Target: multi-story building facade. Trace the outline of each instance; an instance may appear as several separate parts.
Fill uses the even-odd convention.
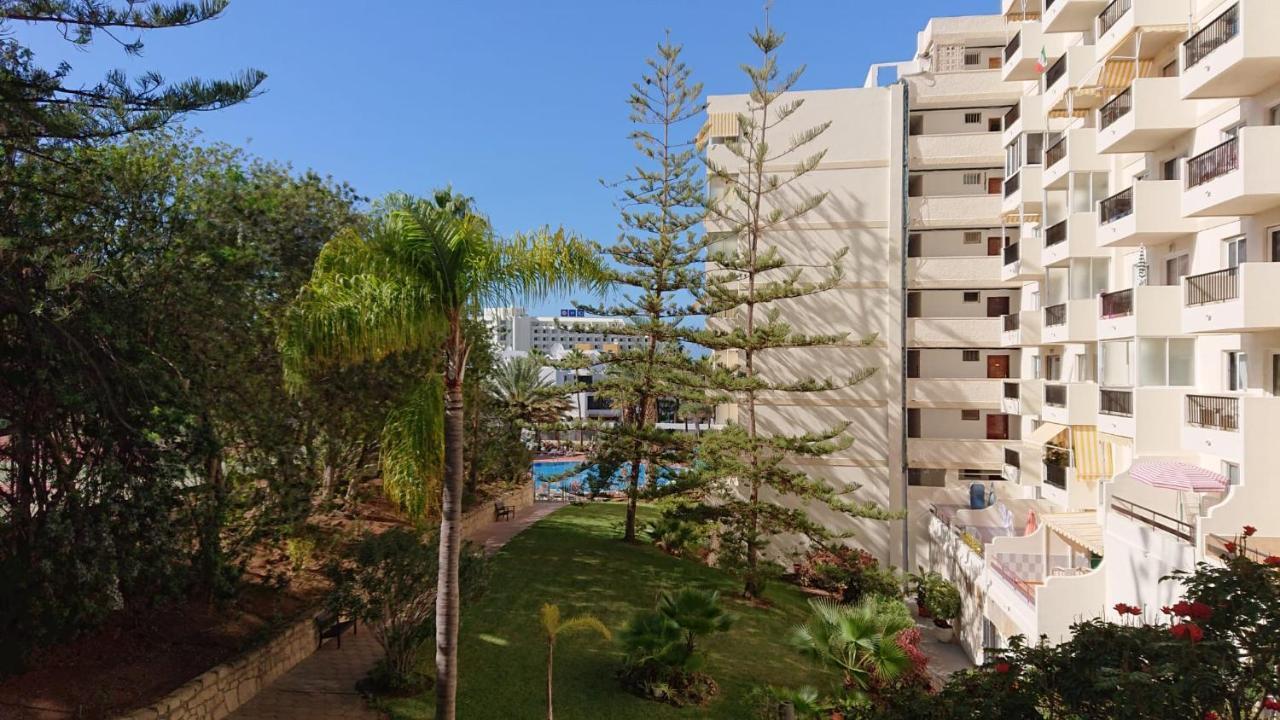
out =
[[[576,309],[561,310],[561,316],[531,316],[521,307],[483,308],[482,319],[489,327],[496,349],[519,352],[535,351],[550,355],[558,349],[604,352],[616,352],[640,347],[647,341],[643,336],[614,334],[609,331],[627,322],[625,318],[613,317],[587,317]]]
[[[892,65],[896,81],[853,90],[811,94],[825,101],[802,121],[835,120],[822,140],[833,150],[812,184],[840,199],[824,217],[820,248],[849,247],[850,289],[795,314],[805,330],[879,331],[883,344],[857,353],[830,347],[778,367],[878,363],[882,379],[855,398],[773,408],[779,427],[851,420],[863,455],[832,459],[830,475],[863,484],[860,493],[909,512],[906,523],[858,527],[861,542],[896,565],[933,567],[960,584],[965,603],[961,640],[974,658],[1016,634],[1062,640],[1076,620],[1107,615],[1115,603],[1137,604],[1153,615],[1178,592],[1163,576],[1215,557],[1245,523],[1256,526],[1255,547],[1272,553],[1280,542],[1280,483],[1267,475],[1280,453],[1280,360],[1280,49],[1280,4],[1267,0],[1001,0],[1001,15],[933,20],[921,35],[914,60]],[[710,113],[735,113],[741,98],[712,98]],[[819,241],[812,235],[778,238],[788,249]]]

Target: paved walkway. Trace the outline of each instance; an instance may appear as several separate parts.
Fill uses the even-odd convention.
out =
[[[321,648],[229,716],[233,720],[378,720],[381,715],[367,708],[365,701],[355,690],[355,683],[367,674],[383,653],[370,633],[358,630],[358,635],[346,634],[339,649],[331,639]],[[566,505],[558,503],[537,503],[518,512],[513,520],[491,524],[470,535],[468,539],[481,544],[492,554],[517,534],[551,513]]]
[[[921,651],[930,658],[927,670],[937,686],[945,683],[949,676],[959,671],[973,668],[974,666],[958,642],[942,642],[939,638],[949,632],[936,627],[931,620],[919,618],[914,600],[908,600],[908,606],[916,620],[916,625],[922,634]]]

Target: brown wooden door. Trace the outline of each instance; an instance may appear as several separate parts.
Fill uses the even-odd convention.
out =
[[[921,433],[921,421],[920,410],[915,408],[909,408],[907,413],[908,429],[908,438],[919,438]]]
[[[1006,296],[987,297],[987,317],[991,318],[996,317],[1002,317],[1010,313],[1010,298]]]
[[[989,69],[1001,69],[1002,65],[1002,58],[998,56],[989,57]]]
[[[987,358],[987,379],[1006,379],[1010,377],[1009,373],[1010,369],[1010,357],[1007,355],[989,355]]]
[[[1001,414],[989,414],[987,417],[987,440],[1008,440],[1008,416]]]
[[[1003,188],[1003,177],[988,177],[988,194],[992,194],[997,195],[1002,194]]]
[[[987,252],[988,256],[1000,256],[1002,253],[1003,241],[1001,237],[995,236],[987,238]]]

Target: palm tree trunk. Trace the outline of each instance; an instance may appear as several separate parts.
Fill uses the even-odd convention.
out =
[[[460,347],[456,353],[449,353],[450,361],[458,365],[446,375],[445,404],[445,471],[442,486],[442,511],[440,529],[436,619],[436,720],[456,720],[457,662],[457,642],[460,618],[459,564],[461,545],[461,510],[464,473],[463,462],[463,447],[465,424],[464,403],[462,393],[462,369],[465,365],[465,352]]]
[[[553,701],[553,665],[555,641],[554,636],[549,639],[546,669],[546,686],[547,708],[547,720],[554,720]]]

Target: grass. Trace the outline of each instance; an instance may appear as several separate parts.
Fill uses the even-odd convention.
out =
[[[706,669],[722,687],[719,696],[704,708],[679,708],[642,699],[623,691],[615,675],[623,656],[618,645],[589,635],[569,635],[557,643],[555,678],[556,719],[662,720],[669,718],[704,718],[742,720],[751,716],[744,699],[753,686],[766,683],[793,687],[821,682],[814,669],[785,644],[792,627],[808,616],[805,597],[792,587],[774,583],[765,595],[771,606],[760,608],[738,599],[739,581],[716,569],[667,556],[648,545],[628,545],[619,540],[624,508],[620,505],[602,504],[561,509],[512,540],[494,559],[492,580],[485,596],[464,609],[460,645],[459,717],[466,718],[509,718],[534,719],[545,716],[545,647],[536,613],[543,602],[557,603],[566,617],[585,612],[594,614],[616,632],[635,610],[651,606],[658,591],[688,586],[720,590],[726,606],[739,617],[731,631],[703,641],[708,657]],[[386,702],[394,720],[425,720],[432,717],[432,695]],[[643,507],[641,518],[651,517],[652,510]]]

